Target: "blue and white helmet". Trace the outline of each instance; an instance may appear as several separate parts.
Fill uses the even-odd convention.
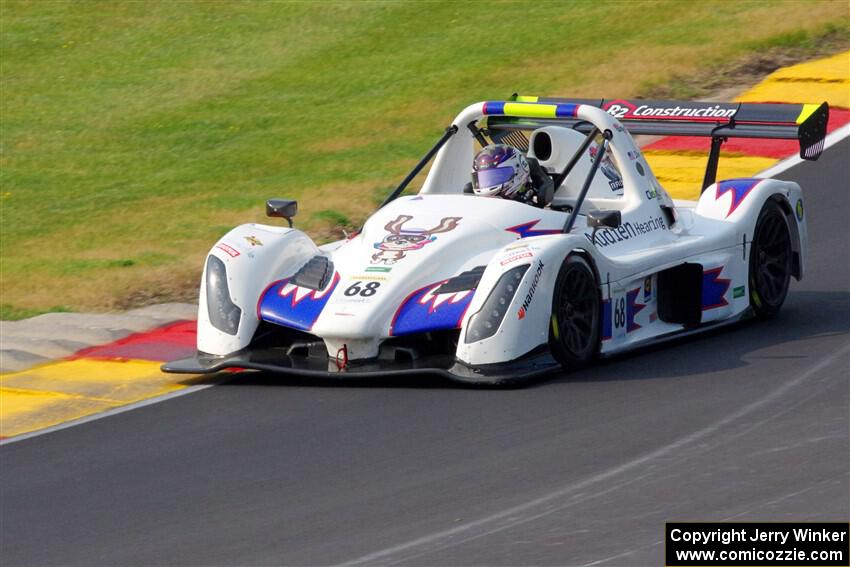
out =
[[[475,156],[472,171],[473,192],[478,196],[497,197],[512,199],[516,198],[525,191],[530,182],[530,170],[527,160],[519,150],[511,146],[502,144],[492,144],[485,147]]]

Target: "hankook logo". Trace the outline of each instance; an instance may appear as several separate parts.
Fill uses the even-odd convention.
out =
[[[538,265],[529,290],[525,297],[522,305],[518,311],[517,315],[520,320],[524,318],[533,298],[541,276],[544,265],[542,261],[538,261]]]

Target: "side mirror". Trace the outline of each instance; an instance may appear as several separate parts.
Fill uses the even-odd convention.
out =
[[[622,216],[620,210],[597,210],[593,211],[589,211],[587,215],[587,226],[596,230],[600,228],[604,228],[615,229],[621,226],[622,222]]]
[[[285,218],[291,227],[293,226],[292,217],[296,216],[298,208],[297,201],[293,200],[277,199],[269,199],[266,203],[266,213],[268,217],[272,217]]]

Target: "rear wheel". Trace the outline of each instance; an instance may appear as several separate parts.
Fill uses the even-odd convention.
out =
[[[600,312],[600,295],[594,272],[586,260],[578,255],[571,255],[562,263],[555,285],[550,323],[549,341],[551,353],[563,367],[574,367],[590,360],[597,353],[599,342]]]
[[[757,317],[761,319],[769,318],[775,315],[783,304],[788,292],[792,268],[792,251],[790,231],[786,217],[779,204],[770,199],[761,210],[755,228],[750,252],[749,271],[750,304]]]

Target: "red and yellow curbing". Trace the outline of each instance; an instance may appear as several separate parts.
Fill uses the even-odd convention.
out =
[[[831,107],[850,109],[850,80],[847,76],[850,72],[850,50],[830,57],[779,69],[770,75],[763,81],[736,99],[742,102],[775,102],[806,103],[827,101]]]
[[[49,427],[186,388],[198,378],[177,376],[162,373],[159,368],[163,361],[189,356],[195,352],[195,322],[181,321],[144,333],[137,333],[110,344],[83,350],[68,358],[22,371],[0,375],[0,437],[7,438]]]

